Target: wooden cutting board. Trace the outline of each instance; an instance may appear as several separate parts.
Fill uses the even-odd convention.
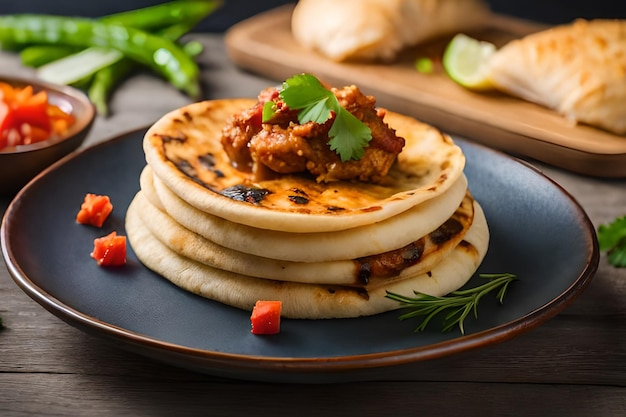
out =
[[[293,6],[289,5],[268,11],[238,23],[226,32],[226,44],[230,59],[240,67],[276,80],[280,82],[297,73],[307,72],[315,75],[322,80],[338,87],[350,84],[358,85],[364,93],[374,95],[379,106],[415,117],[448,133],[464,137],[511,154],[533,158],[574,172],[601,177],[626,177],[626,137],[616,135],[588,126],[574,124],[551,110],[499,93],[478,93],[469,91],[457,85],[446,76],[439,64],[431,74],[418,73],[415,68],[415,60],[420,57],[428,57],[440,60],[442,52],[449,39],[443,39],[407,50],[395,61],[389,64],[337,63],[299,46],[291,34],[290,25]],[[541,29],[541,25],[495,14],[488,28],[469,35],[501,45],[510,40]]]

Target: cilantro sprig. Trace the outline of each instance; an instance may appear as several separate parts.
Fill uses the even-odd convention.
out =
[[[461,333],[465,334],[464,325],[465,320],[471,312],[476,319],[478,312],[478,304],[482,297],[492,291],[497,290],[496,298],[502,305],[504,297],[509,285],[514,281],[518,279],[516,275],[508,273],[502,274],[480,274],[480,277],[488,280],[485,284],[464,290],[457,290],[443,297],[433,296],[422,293],[416,292],[414,297],[403,296],[392,292],[387,292],[386,297],[401,303],[403,308],[411,310],[399,316],[400,320],[421,317],[421,321],[415,331],[423,331],[434,317],[445,312],[443,327],[442,331],[447,332],[457,325]]]
[[[347,110],[341,106],[333,92],[325,88],[315,76],[308,74],[298,74],[284,81],[279,96],[289,109],[298,110],[298,120],[300,124],[311,122],[322,124],[335,115],[329,134],[329,143],[330,149],[336,152],[343,162],[361,159],[372,137],[370,128]],[[275,113],[275,102],[266,102],[263,109],[263,121],[267,122]]]
[[[616,218],[614,221],[608,224],[601,224],[598,228],[598,241],[600,250],[607,253],[609,263],[616,267],[626,267],[626,215]]]

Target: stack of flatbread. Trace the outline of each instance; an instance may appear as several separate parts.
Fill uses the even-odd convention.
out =
[[[255,105],[256,100],[230,99],[194,103],[165,115],[149,129],[144,138],[144,149],[147,163],[140,177],[140,189],[127,211],[126,229],[130,244],[143,264],[181,288],[228,305],[251,310],[257,300],[281,300],[283,317],[316,319],[355,317],[375,314],[399,308],[399,303],[385,297],[387,291],[408,295],[415,291],[436,295],[444,295],[464,285],[475,272],[487,252],[489,233],[484,213],[468,191],[468,183],[464,173],[465,158],[460,148],[436,129],[405,116],[388,112],[384,119],[407,142],[383,184],[346,181],[319,183],[310,177],[287,175],[256,182],[233,165],[220,144],[221,130],[231,116]]]

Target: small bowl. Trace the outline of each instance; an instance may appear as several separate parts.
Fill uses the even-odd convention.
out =
[[[86,95],[79,90],[68,86],[53,84],[34,79],[27,79],[0,75],[0,81],[17,87],[32,86],[35,92],[43,90],[47,91],[49,102],[72,114],[75,120],[64,136],[57,136],[34,144],[7,147],[0,149],[0,195],[4,196],[14,194],[45,168],[73,151],[81,145],[92,127],[96,115],[95,108]]]

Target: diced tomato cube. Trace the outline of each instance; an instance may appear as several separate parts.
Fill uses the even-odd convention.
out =
[[[49,136],[51,127],[50,118],[48,114],[48,101],[46,91],[42,91],[27,98],[23,98],[19,100],[19,105],[16,104],[13,109],[14,117],[19,124],[26,123],[47,131]]]
[[[0,81],[0,149],[7,146],[18,146],[43,141],[54,135],[63,136],[76,119],[71,113],[67,113],[58,106],[48,102],[48,93],[44,91],[35,92],[32,86],[16,87]]]
[[[113,206],[108,196],[87,193],[85,197],[80,209],[76,216],[76,221],[81,224],[89,224],[97,227],[101,227],[113,209]]]
[[[114,231],[109,234],[109,235],[94,239],[94,249],[90,256],[97,261],[99,266],[121,266],[126,264],[126,236],[119,235]]]
[[[253,309],[250,320],[251,320],[251,332],[254,334],[276,334],[280,332],[281,317],[282,305],[282,301],[266,301],[258,300]]]

